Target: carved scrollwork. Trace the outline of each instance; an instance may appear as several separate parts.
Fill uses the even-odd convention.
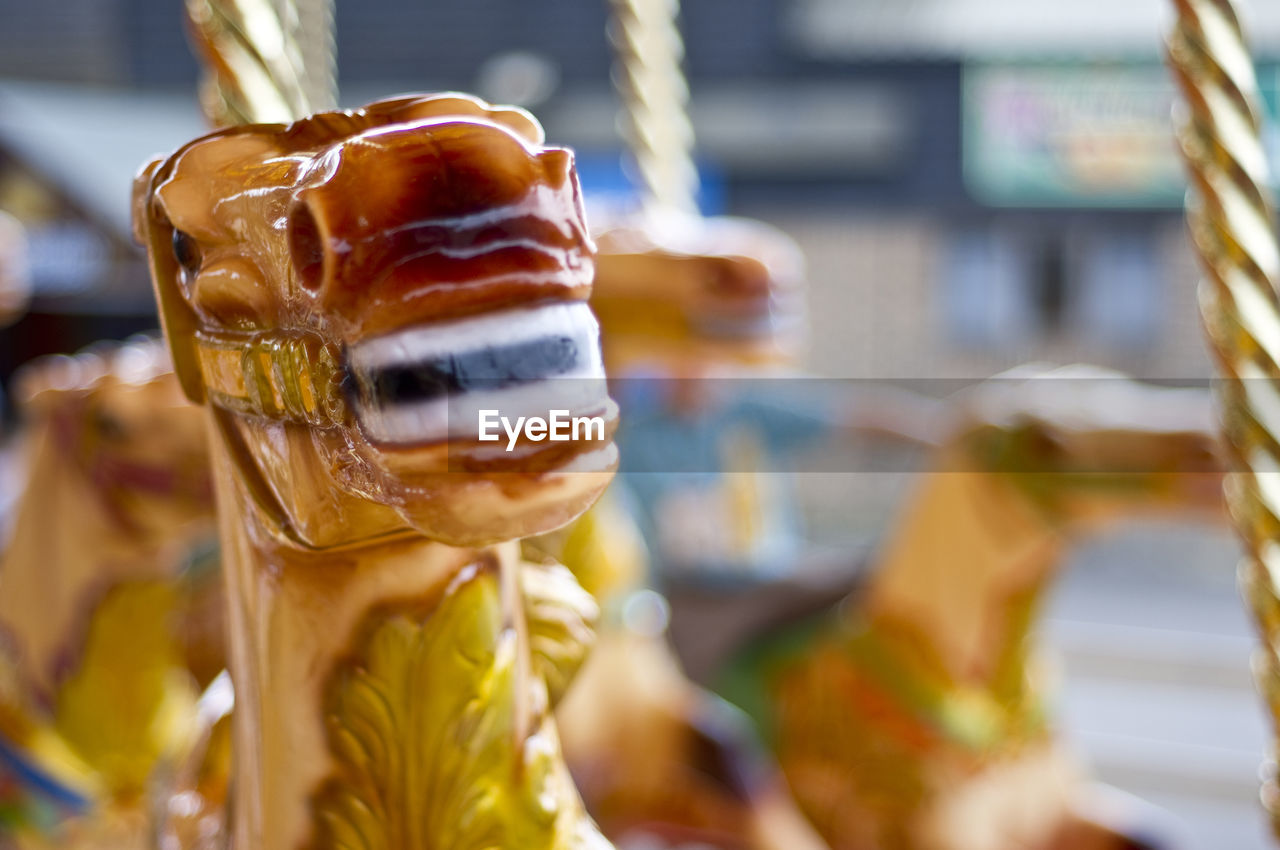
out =
[[[409,608],[373,613],[357,652],[332,677],[326,706],[330,748],[338,769],[313,798],[314,850],[412,850],[431,848],[466,850],[501,847],[555,850],[605,845],[586,816],[562,764],[556,732],[547,712],[549,678],[561,688],[581,659],[591,635],[593,604],[564,568],[522,567],[531,646],[522,648],[517,633],[504,620],[498,575],[494,569],[473,566],[462,572],[429,610]],[[520,699],[537,711],[529,736],[519,740],[517,716]],[[534,652],[531,680],[521,689],[516,658],[522,651]]]

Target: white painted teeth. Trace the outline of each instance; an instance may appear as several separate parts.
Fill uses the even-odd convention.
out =
[[[600,352],[598,323],[585,302],[572,302],[483,315],[448,323],[419,326],[361,342],[349,350],[348,369],[354,379],[353,406],[365,435],[375,442],[394,444],[424,444],[455,438],[470,441],[477,440],[481,411],[496,411],[506,417],[546,416],[553,410],[566,410],[572,415],[601,412],[608,400]]]

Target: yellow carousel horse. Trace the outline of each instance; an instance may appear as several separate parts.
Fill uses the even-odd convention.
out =
[[[184,399],[159,343],[142,341],[31,363],[15,382],[26,429],[21,439],[25,483],[0,565],[0,836],[24,846],[141,846],[147,835],[147,795],[160,764],[185,752],[196,733],[193,710],[198,684],[190,668],[220,651],[218,622],[193,615],[213,588],[202,556],[213,536],[213,497],[204,424],[198,410]]]
[[[834,610],[763,639],[725,676],[725,691],[757,718],[806,814],[836,850],[982,850],[1144,847],[1123,823],[1100,823],[1088,805],[1087,785],[1072,759],[1052,734],[1032,638],[1043,601],[1072,542],[1102,526],[1140,515],[1181,514],[1221,522],[1221,467],[1213,436],[1209,400],[1204,392],[1139,384],[1118,374],[1082,366],[1047,371],[1028,367],[992,379],[961,401],[951,431],[871,565],[866,585]]]

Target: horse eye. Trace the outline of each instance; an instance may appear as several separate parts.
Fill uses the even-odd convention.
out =
[[[199,271],[201,260],[201,255],[198,243],[191,235],[175,228],[173,232],[172,247],[174,258],[189,278]]]

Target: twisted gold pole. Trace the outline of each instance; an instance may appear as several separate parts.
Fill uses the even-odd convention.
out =
[[[679,0],[610,0],[612,11],[608,34],[615,53],[614,82],[624,105],[620,123],[648,206],[695,212],[698,177],[692,155],[694,143],[693,129],[687,112],[689,92],[681,64],[685,52],[677,23]]]
[[[309,81],[299,31],[303,24],[293,0],[185,0],[193,41],[203,61],[205,73],[201,83],[201,103],[207,118],[216,126],[249,123],[288,122],[318,109]]]
[[[1275,234],[1269,170],[1261,138],[1261,113],[1254,69],[1241,25],[1229,0],[1174,0],[1179,19],[1168,41],[1168,62],[1185,100],[1185,114],[1178,133],[1191,184],[1187,213],[1190,230],[1207,277],[1199,288],[1202,317],[1212,349],[1225,379],[1220,395],[1223,436],[1237,472],[1229,477],[1226,489],[1229,510],[1247,550],[1240,570],[1241,588],[1256,617],[1264,642],[1255,659],[1255,673],[1276,725],[1280,727],[1280,567],[1280,395],[1276,382],[1280,377],[1280,249]],[[1280,788],[1276,781],[1274,744],[1261,798],[1280,836]]]
[[[337,105],[336,49],[334,37],[335,0],[295,0],[298,17],[297,37],[305,71],[303,85],[312,109],[317,110],[335,109]]]

